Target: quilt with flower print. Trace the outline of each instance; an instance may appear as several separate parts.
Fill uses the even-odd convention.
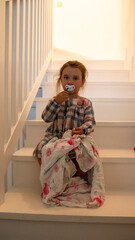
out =
[[[40,180],[43,192],[42,195],[42,199],[45,204],[52,206],[63,206],[72,207],[89,208],[93,208],[98,207],[102,205],[105,199],[104,177],[103,172],[102,163],[99,157],[97,147],[93,139],[90,135],[77,135],[71,136],[71,131],[69,130],[64,134],[62,139],[54,138],[49,142],[42,148],[42,160],[40,176]],[[76,161],[78,162],[79,166],[82,171],[87,173],[88,182],[79,177],[73,177],[76,172],[76,168],[74,164],[68,155],[69,152],[74,149],[76,156]]]

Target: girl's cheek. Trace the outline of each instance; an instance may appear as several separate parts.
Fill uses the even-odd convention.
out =
[[[61,83],[62,86],[65,91],[65,85],[67,84]]]
[[[80,86],[78,84],[76,87],[75,85],[75,90],[77,90],[77,92],[80,88]]]

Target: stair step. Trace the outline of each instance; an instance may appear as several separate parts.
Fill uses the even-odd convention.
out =
[[[116,190],[123,191],[131,191],[135,190],[135,153],[133,150],[129,149],[99,149],[99,154],[101,159],[103,163],[103,166],[105,178],[106,190],[108,192]],[[12,161],[13,159],[13,186],[16,187],[23,187],[40,188],[39,180],[40,168],[38,165],[37,159],[32,155],[34,148],[22,148],[13,154]],[[24,174],[25,172],[25,176],[24,178]]]
[[[123,163],[127,162],[127,158],[129,159],[128,162],[130,161],[130,163],[135,163],[135,151],[130,149],[99,149],[99,153],[100,157],[101,158],[103,163]],[[33,158],[33,152],[34,148],[32,147],[25,147],[20,149],[13,153],[12,160],[19,161],[34,161],[36,160],[34,156]]]
[[[57,48],[53,48],[53,51],[52,62],[56,61],[56,62],[60,60],[61,62],[61,60],[64,61],[68,61],[72,59],[88,60],[90,60],[90,58],[79,54],[74,52],[68,51],[64,49]]]
[[[88,75],[87,82],[118,82],[128,82],[129,80],[129,71],[127,70],[89,70],[88,68]],[[47,81],[55,81],[58,77],[58,70],[54,69],[48,69],[47,74]]]
[[[77,60],[80,61],[86,66],[87,69],[93,70],[91,69],[100,70],[107,70],[105,69],[112,70],[120,70],[124,69],[124,61],[120,60],[96,60],[82,59],[78,60],[80,59]],[[60,69],[63,64],[68,61],[71,60],[71,56],[70,59],[57,59],[53,60],[51,65],[50,66],[51,70],[52,68],[55,69]]]
[[[135,96],[135,82],[86,82],[86,84],[83,91],[80,91],[80,95],[83,96],[84,96],[87,98],[134,98]],[[56,95],[56,82],[54,81],[50,82],[44,82],[42,83],[43,95],[41,96],[48,98],[52,97]]]
[[[121,194],[118,192],[114,192],[106,195],[106,200],[104,205],[97,209],[92,210],[88,209],[79,209],[75,208],[57,207],[52,207],[52,208],[45,206],[42,202],[40,198],[40,190],[32,190],[31,192],[29,188],[14,188],[9,191],[6,195],[5,203],[0,207],[0,217],[2,216],[2,212],[7,212],[7,217],[11,218],[10,214],[14,214],[14,219],[18,219],[20,217],[25,220],[36,220],[35,215],[39,214],[38,220],[52,221],[61,222],[65,221],[68,222],[95,222],[102,223],[100,222],[109,223],[125,223],[127,222],[135,224],[135,210],[134,205],[135,199],[135,195],[133,192],[126,194]],[[94,215],[97,219],[93,219]],[[97,218],[100,216],[102,218]],[[25,212],[27,215],[25,216]],[[24,198],[27,197],[27,199]],[[128,219],[125,218],[128,217]]]
[[[135,106],[135,98],[94,98],[90,98],[91,102],[92,100],[95,116],[96,121],[134,121],[135,119],[135,110],[134,112]],[[35,99],[36,105],[36,119],[39,120],[41,119],[41,115],[43,111],[49,100],[49,98],[37,98]]]
[[[13,188],[10,192],[6,193],[5,198],[5,202],[0,208],[0,233],[1,239],[8,240],[8,239],[15,240],[19,239],[23,240],[27,239],[31,239],[35,240],[40,238],[41,240],[46,239],[57,239],[62,239],[64,235],[65,240],[75,239],[82,240],[85,232],[85,239],[89,240],[91,235],[92,240],[100,240],[102,235],[102,239],[117,240],[121,240],[126,239],[135,240],[135,209],[134,205],[135,201],[135,193],[121,194],[118,192],[113,192],[107,195],[104,205],[97,209],[80,209],[76,208],[56,207],[48,207],[43,204],[40,197],[40,190],[34,190],[23,188]]]
[[[40,169],[39,165],[37,161],[33,156],[33,148],[23,148],[13,154],[12,158],[13,162],[13,186],[18,187],[27,187],[35,189],[40,189],[39,174],[40,176]]]
[[[128,122],[120,121],[113,122],[107,121],[100,121],[102,122],[97,122],[94,133],[92,133],[93,136],[97,144],[100,149],[115,149],[113,148],[120,149],[132,149],[134,148],[135,140],[135,122],[133,121]],[[49,124],[39,120],[34,121],[30,120],[32,121],[26,121],[25,128],[26,141],[25,142],[25,147],[35,147],[39,141],[43,138],[45,130]]]

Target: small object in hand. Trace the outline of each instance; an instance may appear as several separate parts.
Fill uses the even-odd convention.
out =
[[[135,147],[133,149],[135,152]]]
[[[74,85],[66,85],[66,91],[72,91],[76,88],[75,87]]]

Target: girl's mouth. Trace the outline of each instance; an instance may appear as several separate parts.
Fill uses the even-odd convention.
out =
[[[65,87],[67,92],[68,91],[72,91],[76,88],[75,87],[74,85],[67,85]]]

